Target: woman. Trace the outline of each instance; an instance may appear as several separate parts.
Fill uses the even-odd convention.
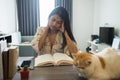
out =
[[[53,54],[57,52],[61,53],[65,53],[69,55],[71,54],[69,53],[75,53],[79,50],[78,49],[76,45],[76,42],[72,33],[70,26],[70,22],[68,13],[65,8],[61,7],[58,7],[54,9],[50,14],[48,18],[48,22],[47,27],[40,27],[38,28],[33,40],[32,41],[32,45],[35,50],[38,54],[39,55],[47,53]]]

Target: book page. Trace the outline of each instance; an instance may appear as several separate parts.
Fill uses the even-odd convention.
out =
[[[45,66],[54,65],[54,63],[55,65],[54,60],[51,54],[46,54],[38,56],[35,58],[35,66]]]
[[[53,57],[55,61],[56,65],[69,65],[73,64],[73,59],[69,56],[67,54],[61,53],[55,53],[53,56]]]

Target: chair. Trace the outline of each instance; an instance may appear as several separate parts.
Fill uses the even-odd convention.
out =
[[[32,56],[36,56],[36,54],[32,47],[31,41],[33,38],[33,36],[21,36],[21,33],[19,32],[15,32],[11,34],[12,36],[12,41],[11,45],[19,46],[19,56],[22,57]]]

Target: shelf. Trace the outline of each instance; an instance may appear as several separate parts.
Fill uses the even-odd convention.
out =
[[[94,43],[96,42],[90,41],[86,41],[89,43],[93,45],[98,46],[98,44]]]
[[[90,51],[90,53],[94,54],[98,53],[95,51]]]
[[[0,37],[0,42],[2,40],[6,40],[8,44],[9,43],[11,42],[11,35],[3,35],[1,36]]]
[[[97,44],[93,41],[87,41],[88,45],[88,46],[91,50],[89,52],[94,54],[99,52],[108,47],[112,47],[111,46],[104,43]]]

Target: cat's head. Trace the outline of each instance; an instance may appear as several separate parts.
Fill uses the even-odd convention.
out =
[[[84,69],[83,70],[90,66],[92,63],[92,55],[88,53],[84,52],[79,52],[81,53],[77,53],[73,55],[74,62],[73,60],[74,67],[75,66],[80,69]]]

